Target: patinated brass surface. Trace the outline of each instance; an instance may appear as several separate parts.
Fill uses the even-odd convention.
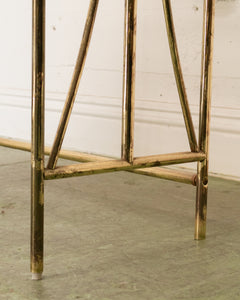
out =
[[[195,240],[205,239],[206,232],[207,193],[208,185],[208,159],[211,89],[212,50],[213,44],[214,10],[215,0],[204,0],[203,38],[202,55],[202,67],[200,101],[199,141],[197,146],[195,134],[183,79],[176,41],[170,0],[163,0],[164,12],[169,43],[173,66],[191,151],[185,152],[156,155],[134,158],[133,151],[135,80],[136,56],[136,36],[137,0],[125,0],[124,52],[123,85],[122,137],[122,159],[118,160],[70,151],[60,151],[83,70],[98,6],[98,0],[90,0],[89,9],[82,40],[70,88],[52,149],[44,148],[44,89],[45,67],[45,0],[33,0],[33,21],[32,102],[32,142],[31,147],[32,157],[31,162],[32,168],[31,193],[31,269],[34,279],[40,279],[43,271],[43,239],[44,205],[44,179],[53,179],[94,174],[124,170],[186,183],[197,185],[195,229]],[[157,169],[151,167],[179,164],[189,162],[198,162],[197,176],[173,170]],[[30,151],[29,145],[25,143],[7,141],[0,138],[0,144],[11,147]],[[78,161],[83,161],[87,163],[56,167],[58,156]],[[47,167],[44,171],[44,150],[50,157]]]
[[[202,65],[200,97],[200,106],[199,129],[199,147],[200,151],[206,153],[206,159],[198,163],[197,187],[196,206],[195,229],[195,239],[200,240],[205,239],[206,235],[206,226],[207,204],[208,180],[208,171],[209,149],[210,116],[211,98],[212,65],[213,43],[214,17],[215,4],[215,0],[204,0],[204,12],[203,31],[202,54]]]
[[[44,98],[45,90],[44,92],[45,74],[45,0],[33,0],[32,5],[33,3],[33,26],[32,49],[33,53],[32,58],[32,130],[31,175],[31,270],[33,279],[41,279],[41,275],[43,271],[43,260],[44,218],[44,137]]]
[[[205,154],[201,153],[185,152],[180,153],[176,153],[166,154],[159,155],[134,158],[132,163],[128,163],[127,161],[119,160],[110,160],[99,162],[95,162],[80,164],[76,164],[67,166],[57,167],[54,169],[45,169],[45,179],[55,179],[68,177],[88,175],[95,174],[125,170],[157,166],[163,166],[198,161],[205,159]]]
[[[151,168],[138,169],[126,170],[126,171],[148,176],[153,177],[161,178],[162,179],[171,180],[183,183],[190,184],[196,186],[196,174],[187,171],[183,171],[166,168],[158,167],[149,167]],[[113,160],[113,158],[97,155],[86,153],[76,152],[78,151],[61,150],[59,153],[59,158],[61,158],[79,162],[97,162],[102,161]],[[0,138],[0,146],[2,146],[25,151],[31,151],[31,144],[24,142]],[[51,147],[45,147],[44,151],[45,155],[49,155],[51,151]]]
[[[184,119],[187,132],[191,151],[195,152],[198,151],[198,147],[194,128],[193,124],[190,110],[188,102],[186,90],[183,77],[179,56],[178,51],[173,20],[172,13],[171,5],[171,1],[167,0],[163,0],[164,15],[165,17],[167,33],[168,37],[169,45],[172,61],[177,87],[182,109]]]
[[[123,79],[123,93],[122,116],[122,144],[121,153],[122,159],[132,163],[133,157],[134,131],[134,113],[135,91],[135,80],[136,58],[136,44],[137,10],[137,0],[125,0],[125,15],[124,38],[124,56]]]
[[[77,59],[72,79],[67,97],[58,128],[49,159],[48,164],[48,168],[53,169],[56,165],[58,157],[59,151],[60,151],[65,134],[68,124],[71,113],[78,89],[80,82],[81,77],[84,67],[92,34],[94,24],[98,5],[99,0],[91,0],[90,3],[88,13],[84,30],[82,40]]]

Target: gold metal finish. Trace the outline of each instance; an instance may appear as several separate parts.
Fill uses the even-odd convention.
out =
[[[150,168],[131,170],[135,173],[152,177],[154,177],[169,180],[187,184],[192,184],[190,185],[196,186],[196,176],[198,175],[189,172],[176,170],[164,168],[154,167]]]
[[[197,188],[196,205],[195,230],[195,239],[200,240],[205,239],[206,235],[206,225],[207,203],[208,179],[208,170],[209,148],[210,117],[211,93],[212,67],[213,39],[214,22],[214,18],[215,0],[204,0],[204,5],[203,37],[202,58],[201,90],[200,91],[200,109],[199,132],[199,147],[200,151],[206,153],[206,158],[202,161],[198,163]]]
[[[152,168],[136,169],[128,170],[128,172],[132,172],[138,174],[159,178],[169,180],[175,181],[183,183],[190,184],[196,186],[196,174],[188,172],[170,169],[158,167],[150,167]],[[61,150],[59,153],[59,158],[67,159],[79,162],[100,162],[109,160],[113,161],[113,158],[79,152],[66,150]],[[27,151],[31,151],[31,144],[24,142],[17,141],[6,139],[0,138],[0,146]],[[45,147],[44,151],[45,155],[49,155],[51,151],[51,147]]]
[[[80,82],[81,76],[83,71],[86,58],[87,55],[92,33],[96,15],[99,0],[91,0],[89,6],[87,18],[84,31],[80,48],[78,55],[77,60],[69,90],[61,118],[54,142],[51,154],[50,155],[47,167],[51,169],[55,168],[57,162],[59,151],[60,151],[65,134],[71,113],[76,96]]]
[[[109,160],[101,162],[95,162],[73,165],[58,167],[54,169],[45,169],[45,179],[54,179],[70,177],[77,176],[81,176],[95,174],[125,170],[157,166],[163,166],[175,164],[179,164],[189,162],[200,161],[205,159],[205,154],[201,153],[183,152],[181,153],[175,153],[158,155],[154,156],[150,156],[135,158],[132,164],[125,161],[119,160]]]
[[[186,163],[190,162],[201,161],[205,159],[205,154],[200,152],[199,153],[187,152],[177,152],[179,153],[162,154],[135,158],[133,161],[133,166],[140,165],[138,166],[145,167],[158,166],[176,164]]]
[[[81,176],[111,172],[123,170],[125,170],[131,167],[130,163],[120,160],[112,160],[114,161],[92,162],[80,164],[77,164],[65,166],[56,167],[55,169],[46,169],[45,172],[45,178],[46,180],[53,179],[57,179],[69,177]]]
[[[135,90],[135,80],[136,58],[136,33],[137,11],[137,0],[125,0],[125,13],[124,48],[124,59],[123,82],[123,94],[122,117],[122,159],[132,163],[133,157],[134,130],[134,112]]]
[[[6,147],[10,148],[15,149],[26,151],[27,151],[31,152],[31,145],[30,143],[18,141],[10,139],[0,138],[0,146]]]
[[[33,279],[41,279],[41,275],[43,271],[43,240],[44,234],[43,230],[44,216],[44,177],[43,179],[44,171],[44,102],[45,62],[45,0],[33,0],[32,4],[33,6],[33,29],[32,48],[33,52],[32,59],[32,140],[31,163],[31,271],[33,275]]]
[[[74,151],[65,150],[61,150],[59,153],[59,157],[65,159],[81,162],[86,162],[103,161],[108,160],[106,159],[112,160],[112,158],[96,155]],[[26,142],[24,142],[8,139],[0,138],[0,146],[26,151],[31,152],[31,144]],[[51,147],[46,146],[44,149],[44,154],[46,155],[50,155],[51,151]]]
[[[66,150],[61,150],[59,153],[59,157],[65,159],[81,162],[99,161],[112,160],[112,158],[110,158],[102,156],[79,152]],[[30,143],[13,140],[8,139],[0,138],[0,146],[26,151],[32,152],[31,151],[31,145]],[[44,149],[44,154],[48,156],[51,152],[51,147],[46,146]]]
[[[122,138],[122,160],[116,160],[100,156],[64,150],[60,151],[80,81],[92,33],[98,5],[98,0],[90,0],[89,9],[82,40],[72,80],[53,146],[51,152],[49,147],[44,148],[44,100],[45,54],[45,0],[32,0],[33,6],[33,13],[32,98],[32,142],[31,146],[27,143],[0,139],[0,145],[24,150],[31,151],[31,264],[33,279],[41,279],[43,268],[43,238],[44,204],[44,179],[53,179],[94,174],[124,170],[141,174],[197,185],[195,229],[195,240],[205,239],[206,231],[207,193],[208,185],[208,158],[211,91],[211,79],[214,12],[215,0],[204,0],[203,40],[200,106],[199,135],[199,144],[197,144],[186,94],[177,46],[174,27],[170,0],[163,0],[163,4],[170,49],[175,76],[189,141],[191,152],[182,152],[133,158],[135,78],[136,58],[136,34],[137,0],[125,0],[124,61],[123,84]],[[155,167],[183,163],[198,162],[198,176],[184,172]],[[59,167],[55,168],[58,157],[79,161],[86,163]],[[48,165],[44,171],[44,154],[50,154]]]
[[[190,148],[192,152],[198,152],[198,147],[194,128],[193,124],[190,110],[188,102],[186,90],[183,77],[179,56],[178,51],[173,19],[172,15],[171,2],[170,0],[163,0],[164,15],[165,17],[167,33],[172,61],[177,87],[182,109],[183,115],[188,136]]]

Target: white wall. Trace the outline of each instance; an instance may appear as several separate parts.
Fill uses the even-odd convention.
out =
[[[84,73],[63,147],[71,149],[114,156],[120,156],[122,75],[124,0],[100,0],[99,9]],[[171,64],[162,9],[161,0],[138,0],[137,70],[136,91],[135,156],[177,151],[188,151],[188,145]],[[210,149],[210,172],[240,177],[240,61],[239,57],[240,41],[240,0],[222,1],[218,0],[216,6],[213,81],[212,115]],[[2,4],[0,15],[1,54],[0,59],[0,136],[30,141],[31,49],[31,0],[9,0]],[[48,0],[47,5],[47,39],[46,94],[46,144],[50,145],[53,140],[63,104],[65,99],[79,46],[89,1],[85,0]],[[186,85],[194,121],[197,130],[198,122],[201,42],[202,38],[202,0],[173,0],[172,2],[179,48]]]

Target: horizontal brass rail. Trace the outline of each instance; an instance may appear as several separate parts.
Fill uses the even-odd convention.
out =
[[[84,162],[105,161],[108,159],[110,160],[110,158],[108,158],[101,156],[86,153],[82,153],[75,151],[61,150],[60,153],[59,157],[66,159],[80,162]],[[8,139],[0,138],[0,146],[8,147],[9,148],[21,150],[31,152],[31,144],[26,142],[24,142]],[[51,151],[51,147],[45,147],[44,151],[45,155],[49,155]]]
[[[127,171],[143,175],[174,181],[189,184],[196,186],[196,174],[184,171],[174,170],[169,169],[160,167],[149,167],[151,168],[137,169],[127,170]],[[110,158],[86,153],[76,152],[78,151],[61,150],[59,157],[66,159],[75,161],[80,162],[101,162],[111,161],[114,159]],[[26,151],[31,151],[31,147],[30,143],[22,142],[9,139],[0,138],[0,146],[8,147],[11,148]],[[45,147],[45,155],[49,155],[51,148],[49,147]],[[157,156],[153,156],[149,158],[153,158]],[[194,153],[193,152],[194,156],[198,153]]]
[[[166,168],[167,167],[150,167],[152,168],[135,169],[128,172],[131,172],[136,173],[142,175],[159,178],[187,184],[192,184],[190,185],[196,186],[196,180],[197,174],[191,172]]]
[[[128,170],[140,168],[169,165],[176,164],[198,161],[204,160],[205,155],[201,153],[182,152],[180,153],[175,153],[150,156],[135,158],[132,163],[120,160],[108,160],[100,162],[92,162],[81,164],[64,166],[58,167],[52,170],[50,169],[45,169],[45,179],[54,179],[70,177],[77,176],[81,176],[93,174],[97,174],[124,170]]]
[[[160,166],[185,163],[191,162],[202,161],[204,160],[206,156],[204,153],[200,152],[178,152],[176,153],[162,154],[158,155],[146,156],[138,157],[133,160],[133,166],[146,167]]]

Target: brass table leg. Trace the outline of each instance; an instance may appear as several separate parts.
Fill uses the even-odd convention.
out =
[[[136,38],[137,16],[137,0],[125,0],[125,12],[124,35],[124,53],[123,80],[123,85],[122,118],[122,136],[121,155],[122,159],[127,161],[131,163],[133,160],[134,129],[134,114],[135,92],[135,80],[136,58]]]
[[[196,204],[195,231],[195,239],[200,240],[205,239],[206,235],[206,225],[207,203],[208,181],[208,161],[209,143],[210,121],[211,92],[212,66],[213,35],[214,21],[214,14],[215,0],[205,0],[204,3],[203,37],[202,56],[202,69],[201,80],[200,103],[199,135],[199,150],[206,154],[206,158],[202,161],[198,162],[198,166]]]
[[[91,0],[86,24],[74,74],[60,125],[49,161],[48,167],[44,172],[44,116],[45,52],[45,0],[32,0],[33,6],[32,91],[32,121],[31,172],[31,266],[32,278],[36,280],[41,279],[43,270],[44,204],[44,179],[51,179],[94,174],[112,171],[127,170],[132,172],[136,169],[198,161],[198,170],[197,179],[185,175],[180,175],[176,172],[157,174],[165,178],[192,184],[197,186],[196,213],[195,239],[200,240],[205,238],[206,232],[207,193],[208,185],[208,158],[211,91],[211,80],[214,13],[215,0],[204,0],[203,42],[200,105],[199,141],[197,146],[193,125],[182,74],[175,36],[170,0],[163,0],[164,11],[173,65],[185,122],[187,130],[191,152],[174,153],[134,158],[133,153],[134,119],[135,77],[136,55],[136,34],[137,0],[125,0],[124,62],[123,83],[122,145],[122,160],[101,159],[85,155],[85,161],[96,161],[89,163],[55,168],[56,163],[64,136],[84,66],[98,5],[98,0]],[[81,161],[80,155],[65,153],[69,157],[74,157]],[[152,170],[148,170],[147,174],[156,175]]]
[[[32,279],[37,280],[41,279],[43,270],[43,238],[44,232],[43,233],[44,212],[44,92],[45,70],[45,0],[33,0],[32,4],[33,6],[33,22],[32,51],[32,136],[31,159],[31,265]]]

